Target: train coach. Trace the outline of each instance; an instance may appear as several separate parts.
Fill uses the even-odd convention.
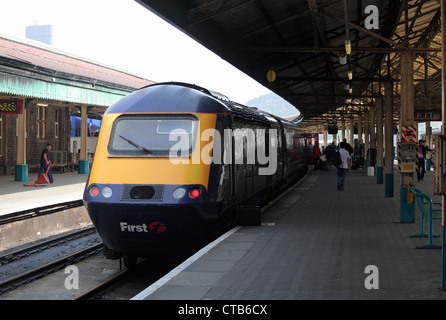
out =
[[[123,257],[126,266],[131,267],[136,263],[137,257],[154,257],[161,254],[171,254],[177,251],[209,240],[222,230],[238,223],[245,223],[246,208],[257,208],[268,202],[291,182],[304,174],[307,170],[305,152],[305,135],[299,127],[276,116],[231,101],[224,96],[197,86],[183,83],[159,83],[135,91],[109,107],[104,115],[93,162],[83,198],[90,217],[104,243],[104,254],[110,259]]]

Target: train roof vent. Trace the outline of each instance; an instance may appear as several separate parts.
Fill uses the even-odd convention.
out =
[[[247,121],[251,123],[255,123],[269,126],[269,122],[263,114],[261,113],[255,108],[248,107],[237,103],[233,103],[229,105],[230,108],[235,117],[243,121]]]
[[[214,97],[218,99],[226,102],[230,102],[230,99],[226,96],[218,92],[209,90],[207,91]]]

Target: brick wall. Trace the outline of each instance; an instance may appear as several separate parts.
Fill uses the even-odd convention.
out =
[[[46,119],[45,123],[46,129],[46,134],[44,138],[37,136],[38,127],[37,122],[39,112],[37,104],[30,103],[26,111],[27,115],[27,163],[29,168],[29,172],[37,172],[39,169],[39,165],[41,152],[47,143],[52,144],[54,150],[69,151],[70,133],[71,126],[70,119],[69,108],[64,106],[51,106],[46,107]],[[17,115],[7,115],[3,117],[4,134],[3,136],[4,156],[0,158],[0,174],[14,174],[17,155],[17,138],[16,133],[17,119]],[[59,137],[57,140],[55,131],[56,123],[56,107],[59,111]]]

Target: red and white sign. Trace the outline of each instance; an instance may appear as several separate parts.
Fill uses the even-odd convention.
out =
[[[401,137],[401,141],[404,142],[416,142],[417,138],[417,130],[415,126],[404,126],[406,127],[402,127],[401,132],[402,133]]]

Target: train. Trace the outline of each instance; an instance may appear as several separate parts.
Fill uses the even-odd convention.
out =
[[[103,242],[105,256],[110,259],[122,258],[126,267],[132,268],[138,258],[150,258],[171,254],[208,241],[224,230],[238,224],[258,224],[259,208],[269,202],[290,184],[306,174],[307,170],[305,133],[297,125],[269,113],[234,102],[222,94],[191,84],[176,82],[154,84],[137,90],[124,97],[109,107],[104,114],[93,161],[83,195],[84,204],[93,223]]]

